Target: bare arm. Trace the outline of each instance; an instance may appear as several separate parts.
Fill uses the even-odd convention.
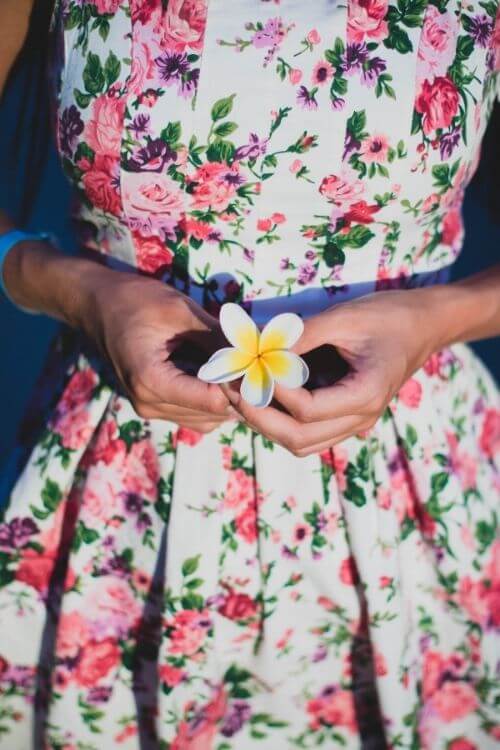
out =
[[[5,286],[12,300],[23,307],[40,311],[85,331],[111,362],[122,385],[139,415],[148,418],[163,418],[203,432],[212,430],[228,417],[228,400],[217,386],[206,384],[178,369],[170,357],[175,348],[173,342],[194,339],[210,354],[219,335],[217,321],[183,295],[155,280],[112,270],[90,260],[63,255],[47,242],[22,241],[13,246],[5,258],[3,272]],[[26,38],[30,15],[34,0],[0,0],[0,97],[4,91],[7,78]],[[14,227],[11,219],[0,209],[0,235]]]

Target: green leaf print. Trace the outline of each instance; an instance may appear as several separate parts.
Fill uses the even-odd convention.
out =
[[[233,101],[236,95],[235,93],[230,96],[216,101],[212,108],[211,113],[212,120],[215,122],[224,118],[231,112],[233,105]]]
[[[84,109],[88,107],[93,97],[89,94],[86,94],[82,92],[75,88],[73,92],[75,97],[76,102],[80,108]]]
[[[54,512],[57,508],[62,498],[62,493],[57,483],[47,477],[43,490],[42,488],[41,496],[44,507],[50,512]]]
[[[346,257],[342,249],[334,242],[330,242],[325,245],[323,252],[323,259],[328,267],[333,267],[337,265],[344,265]]]
[[[186,577],[194,573],[198,569],[200,555],[190,558],[186,559],[182,566],[182,574]]]
[[[111,50],[105,62],[104,71],[108,88],[118,79],[120,74],[121,68],[121,64],[120,62],[114,53]]]
[[[82,76],[85,88],[88,93],[95,96],[102,92],[104,89],[106,81],[105,75],[99,56],[91,52],[89,52],[84,70]]]
[[[340,240],[341,238],[342,245],[353,248],[358,249],[367,244],[371,238],[375,236],[373,232],[365,226],[361,225],[355,225],[348,234],[338,238]]]
[[[160,138],[166,143],[172,147],[178,143],[181,137],[182,130],[181,128],[181,124],[178,120],[174,122],[169,122],[166,127],[162,130],[160,134]]]

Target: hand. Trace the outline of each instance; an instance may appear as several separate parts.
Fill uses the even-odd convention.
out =
[[[234,414],[227,399],[218,386],[207,384],[176,367],[174,352],[179,351],[179,346],[197,345],[209,354],[219,347],[223,339],[217,320],[184,295],[159,281],[100,268],[98,273],[93,276],[92,292],[82,307],[80,315],[82,327],[112,364],[118,378],[138,415],[146,419],[166,419],[205,433],[211,431]]]
[[[324,345],[334,346],[348,366],[348,372],[332,385],[310,391],[303,388],[292,390],[277,386],[275,392],[276,406],[271,405],[264,409],[253,408],[243,401],[234,387],[225,388],[231,403],[252,428],[301,457],[324,450],[353,435],[363,433],[373,426],[397,391],[439,346],[436,336],[438,318],[432,305],[434,297],[428,294],[429,290],[393,291],[373,294],[352,302],[342,304],[306,320],[303,334],[293,349],[300,355]],[[332,363],[335,363],[335,353],[332,349]]]

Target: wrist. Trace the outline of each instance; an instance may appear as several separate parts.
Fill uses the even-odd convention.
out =
[[[417,291],[422,294],[419,303],[422,307],[422,323],[429,337],[430,354],[440,350],[464,339],[465,334],[467,311],[469,303],[469,294],[457,284],[439,284],[428,288]]]

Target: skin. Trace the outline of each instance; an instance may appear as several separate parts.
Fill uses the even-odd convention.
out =
[[[182,294],[151,278],[110,269],[88,259],[65,256],[45,242],[20,242],[8,253],[4,266],[4,283],[12,300],[23,307],[34,309],[83,330],[112,364],[120,382],[139,417],[165,419],[205,433],[215,429],[225,420],[238,418],[247,422],[252,428],[300,457],[315,453],[371,428],[399,389],[432,353],[459,341],[470,341],[500,334],[500,265],[460,282],[423,289],[377,293],[355,301],[338,305],[305,321],[305,331],[293,350],[302,354],[326,344],[334,347],[349,366],[349,373],[330,386],[313,390],[276,388],[274,402],[264,410],[251,407],[239,397],[239,382],[221,386],[205,383],[179,369],[170,356],[179,343],[188,342],[202,348],[207,356],[225,343],[216,319]],[[0,92],[25,38],[32,0],[2,0],[0,15]],[[14,226],[7,215],[0,212],[0,235]]]

